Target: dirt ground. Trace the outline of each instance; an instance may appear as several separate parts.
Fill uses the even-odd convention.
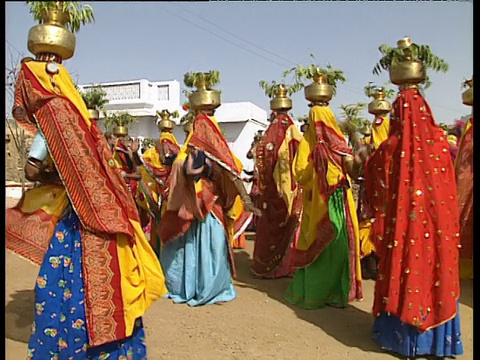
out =
[[[239,277],[235,281],[238,297],[231,303],[191,308],[186,305],[173,304],[169,299],[160,299],[150,308],[144,318],[147,338],[149,360],[177,359],[206,360],[271,360],[303,359],[307,360],[326,359],[349,359],[358,360],[397,359],[398,357],[383,352],[371,339],[373,289],[374,281],[364,281],[364,300],[352,303],[347,309],[328,308],[315,310],[303,310],[290,305],[282,299],[290,279],[263,280],[254,278],[248,269],[253,248],[253,241],[247,241],[247,249],[236,250],[235,259]],[[34,297],[33,288],[39,268],[7,250],[6,255],[6,360],[24,360],[34,313]],[[464,352],[458,359],[473,359],[473,281],[464,281],[462,285],[461,305],[460,309]]]

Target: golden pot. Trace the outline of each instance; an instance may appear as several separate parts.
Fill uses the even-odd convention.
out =
[[[95,109],[88,109],[91,118],[97,121],[99,120],[99,115],[100,117],[99,111]]]
[[[172,131],[176,125],[175,122],[169,119],[162,119],[162,120],[158,122],[158,128],[162,131]]]
[[[313,82],[309,85],[304,88],[304,94],[306,99],[311,102],[328,102],[332,99],[333,95],[333,87],[327,83],[326,78],[324,75],[315,77]]]
[[[473,86],[462,93],[462,100],[463,104],[470,106],[473,106]]]
[[[271,110],[276,111],[287,111],[291,110],[293,106],[292,104],[292,100],[287,96],[288,92],[287,88],[282,84],[283,85],[279,85],[275,92],[275,96],[270,102],[270,106]]]
[[[188,122],[183,125],[183,128],[184,132],[189,133],[193,130],[193,122],[189,122],[191,121]]]
[[[113,128],[113,131],[112,131],[115,136],[127,136],[128,134],[128,128],[125,126],[117,126]]]
[[[368,111],[370,114],[377,115],[385,115],[389,113],[391,111],[392,107],[391,103],[389,101],[385,100],[385,95],[383,91],[384,90],[378,90],[373,94],[374,100],[368,104]]]
[[[189,97],[189,101],[192,108],[196,110],[213,110],[217,108],[221,105],[220,92],[216,90],[197,90],[192,93]]]
[[[402,61],[395,64],[392,64],[389,70],[390,80],[394,85],[417,84],[422,83],[426,78],[426,70],[422,62],[416,61]]]
[[[76,45],[76,39],[75,35],[64,27],[52,24],[40,24],[31,28],[28,35],[28,50],[35,55],[42,53],[50,53],[58,56],[65,60],[72,58],[74,54]]]

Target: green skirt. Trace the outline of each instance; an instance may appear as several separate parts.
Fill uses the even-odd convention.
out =
[[[338,307],[347,307],[350,287],[349,240],[346,224],[345,205],[346,201],[343,188],[338,188],[330,197],[328,201],[329,211],[329,215],[336,231],[336,237],[322,252],[314,262],[306,267],[297,270],[285,294],[285,299],[289,302],[305,309],[315,309],[324,307],[328,305]]]

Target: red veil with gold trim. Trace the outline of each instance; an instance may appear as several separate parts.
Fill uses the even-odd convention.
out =
[[[451,205],[457,202],[454,171],[447,140],[442,129],[435,124],[429,105],[416,89],[408,89],[400,92],[394,104],[389,137],[369,159],[365,168],[367,198],[371,200],[375,218],[382,220],[373,222],[372,234],[380,260],[373,309],[375,316],[387,311],[399,317],[402,322],[415,326],[421,331],[425,331],[451,320],[457,314],[457,301],[460,295],[459,272],[459,223],[458,208]]]

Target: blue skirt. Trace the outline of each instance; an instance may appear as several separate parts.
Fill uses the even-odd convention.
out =
[[[236,291],[233,286],[231,275],[226,234],[222,224],[210,213],[203,222],[195,220],[188,231],[183,235],[162,246],[160,260],[166,279],[166,285],[169,292],[167,296],[177,303],[185,303],[191,306],[197,306],[230,301],[237,297]]]
[[[425,355],[429,355],[441,357],[449,357],[463,354],[463,344],[461,338],[460,316],[458,310],[455,318],[435,328],[425,332],[419,332],[415,326],[402,323],[398,317],[393,315],[382,314],[376,318],[373,327],[373,339],[385,350],[409,357]]]
[[[95,347],[89,347],[87,330],[86,326],[84,286],[82,275],[82,247],[78,217],[71,211],[60,220],[55,230],[38,275],[35,288],[35,316],[32,328],[32,333],[29,342],[27,359],[40,360],[50,359],[63,360],[71,359],[75,360],[88,359],[146,359],[146,346],[144,342],[145,335],[141,319],[137,319],[133,335],[126,339]]]

